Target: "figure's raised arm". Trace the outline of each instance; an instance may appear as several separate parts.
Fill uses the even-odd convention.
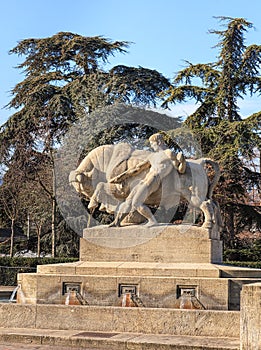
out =
[[[144,160],[144,161],[136,165],[135,167],[128,169],[122,173],[115,177],[109,180],[110,183],[120,183],[124,181],[126,179],[130,177],[135,176],[139,174],[146,169],[150,168],[151,166],[151,164],[149,160]]]

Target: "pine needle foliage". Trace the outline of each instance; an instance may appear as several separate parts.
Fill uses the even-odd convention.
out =
[[[6,170],[19,159],[19,163],[30,164],[30,167],[25,169],[25,175],[35,181],[40,180],[39,169],[48,168],[53,177],[45,189],[53,204],[52,233],[52,239],[57,235],[54,231],[55,225],[60,228],[56,205],[56,190],[54,162],[54,156],[56,149],[59,145],[71,126],[97,109],[117,103],[132,104],[142,106],[155,106],[159,98],[159,93],[170,86],[169,80],[157,71],[141,67],[130,67],[119,65],[106,70],[106,66],[109,62],[109,58],[117,54],[126,54],[130,43],[125,41],[113,41],[101,36],[87,37],[69,32],[60,32],[50,37],[37,39],[31,38],[20,41],[9,53],[23,57],[23,61],[16,67],[24,73],[24,79],[15,86],[11,92],[13,97],[7,107],[14,108],[15,112],[0,129],[0,160]],[[52,254],[55,255],[54,247],[55,243],[53,240],[52,249]],[[130,127],[128,133],[132,133]]]
[[[67,132],[69,126],[77,120],[98,108],[118,102],[129,103],[141,105],[156,105],[159,92],[168,88],[171,84],[163,75],[156,71],[141,67],[129,67],[121,65],[112,68],[106,71],[104,67],[109,61],[109,57],[119,53],[126,53],[129,43],[125,41],[112,41],[101,36],[87,37],[68,32],[61,32],[51,37],[40,39],[25,39],[9,52],[26,58],[16,67],[24,71],[25,79],[16,85],[12,91],[12,98],[8,106],[17,110],[1,129],[1,140],[6,146],[20,142],[20,137],[24,139],[25,143],[39,147],[37,143],[41,135],[50,134],[42,147],[47,147],[51,140],[60,141],[61,137]],[[18,132],[19,140],[15,139]]]
[[[165,97],[164,106],[194,99],[199,107],[185,120],[185,124],[194,131],[201,145],[203,154],[218,161],[222,169],[222,176],[216,195],[222,207],[225,224],[224,229],[224,237],[228,245],[233,245],[235,241],[235,235],[242,230],[261,230],[261,223],[260,208],[261,202],[260,167],[257,163],[260,156],[261,144],[260,128],[261,124],[261,111],[246,118],[241,117],[238,104],[239,99],[243,99],[246,94],[261,94],[261,79],[260,75],[261,61],[261,45],[255,45],[245,46],[245,33],[254,26],[244,18],[217,17],[221,25],[226,27],[222,30],[212,30],[208,32],[217,35],[219,40],[216,46],[219,50],[219,54],[215,63],[195,64],[186,61],[187,66],[176,74],[171,87],[163,93]],[[250,197],[254,190],[257,199],[254,204]],[[243,219],[246,213],[251,217]],[[195,85],[195,81],[200,83]]]

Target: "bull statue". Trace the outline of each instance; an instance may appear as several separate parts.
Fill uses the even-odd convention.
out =
[[[149,226],[156,225],[157,221],[150,208],[163,208],[167,210],[178,206],[181,198],[187,199],[190,207],[202,210],[204,217],[203,227],[211,229],[215,225],[221,226],[221,222],[218,205],[212,198],[213,191],[220,177],[220,172],[218,164],[210,159],[204,158],[196,160],[186,160],[180,151],[177,155],[166,146],[162,134],[158,133],[151,136],[149,140],[153,151],[139,150],[126,143],[122,143],[114,145],[103,145],[92,150],[82,161],[76,170],[70,172],[69,183],[90,202],[88,207],[92,212],[97,206],[101,210],[114,215],[114,220],[109,226],[119,226],[129,224],[138,224],[142,222]],[[210,181],[206,168],[207,164],[215,171]]]

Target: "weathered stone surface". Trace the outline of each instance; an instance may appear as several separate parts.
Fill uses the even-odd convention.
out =
[[[222,254],[221,242],[209,238],[209,230],[198,227],[181,225],[182,226],[168,225],[146,228],[139,226],[122,228],[95,228],[90,230],[98,237],[100,233],[108,236],[112,233],[121,236],[122,231],[125,239],[130,241],[139,234],[145,233],[151,230],[153,238],[142,244],[120,248],[111,248],[94,244],[85,239],[81,240],[81,260],[76,263],[39,266],[37,274],[19,274],[17,282],[21,285],[18,301],[33,304],[65,304],[66,296],[64,285],[76,285],[81,295],[93,306],[120,306],[123,298],[119,293],[120,287],[125,286],[135,288],[144,305],[148,308],[179,308],[178,298],[181,290],[188,289],[195,291],[196,296],[206,309],[219,310],[239,310],[240,300],[240,293],[242,285],[256,281],[261,277],[261,270],[233,267],[213,263],[214,257]],[[212,253],[215,248],[217,253]],[[216,249],[217,244],[220,249]]]
[[[37,299],[37,287],[38,279],[34,278],[35,274],[33,273],[29,273],[25,274],[18,274],[18,284],[24,287],[20,288],[17,293],[17,301],[20,303],[26,302],[30,304],[35,304]]]
[[[62,330],[77,330],[103,332],[124,332],[148,334],[163,334],[220,337],[239,337],[239,312],[232,311],[188,310],[163,309],[143,308],[105,307],[81,306],[47,305],[28,305],[0,304],[0,327],[5,328],[11,327]]]
[[[17,327],[22,327],[33,328],[35,327],[36,317],[35,306],[33,305],[21,305],[6,303],[0,303],[0,327],[6,328]]]
[[[146,221],[149,226],[154,225],[158,221],[152,212],[150,206],[156,208],[174,209],[179,203],[181,197],[185,198],[190,205],[201,210],[204,215],[204,226],[209,227],[217,226],[218,235],[221,227],[220,209],[212,199],[212,194],[220,176],[219,164],[207,158],[185,160],[184,156],[181,152],[177,154],[169,149],[163,138],[162,134],[156,133],[149,138],[151,147],[155,152],[144,150],[135,149],[130,145],[126,143],[111,145],[102,145],[92,150],[81,162],[77,168],[70,173],[69,181],[76,191],[85,196],[89,201],[88,207],[91,211],[99,206],[101,210],[116,214],[112,225],[119,227],[127,213],[127,222],[133,224],[139,224]],[[210,165],[214,171],[211,180],[206,169],[206,164]],[[134,212],[138,212],[140,219],[135,218]],[[172,212],[168,220],[174,216]]]
[[[254,350],[261,349],[261,283],[256,283],[254,284],[250,284],[243,286],[241,297],[241,322],[240,326],[241,330],[241,350]]]
[[[75,274],[80,275],[85,275],[128,276],[145,276],[192,277],[207,277],[216,278],[220,277],[220,272],[219,268],[223,265],[218,266],[208,263],[180,263],[132,262],[127,262],[115,261],[111,262],[99,261],[80,261],[76,263],[58,264],[39,265],[37,271],[38,273],[45,274],[64,274],[71,275]]]
[[[25,297],[26,302],[37,304],[64,304],[67,296],[63,294],[63,285],[67,283],[80,285],[80,294],[87,300],[90,305],[117,306],[121,304],[122,298],[118,296],[120,285],[135,285],[139,296],[146,307],[174,308],[178,307],[177,302],[178,293],[181,288],[194,288],[196,292],[196,296],[207,309],[228,310],[229,281],[227,279],[198,277],[178,276],[179,277],[159,275],[158,276],[134,275],[86,275],[67,275],[63,274],[59,275],[49,274],[35,274],[34,278],[37,283],[37,293],[34,294],[34,299],[31,294],[28,299]],[[22,285],[22,291],[27,288],[26,274],[23,274],[19,281]]]
[[[228,265],[224,265],[220,264],[222,265],[216,265],[220,272],[220,277],[225,278],[261,278],[261,269],[251,268],[235,266]]]
[[[87,332],[76,330],[25,329],[18,328],[8,329],[0,329],[0,349],[4,350],[8,349],[13,350],[21,349],[28,350],[69,350],[73,348],[79,349],[116,350],[198,350],[239,350],[239,338],[218,337],[212,337],[168,335],[151,334],[119,333]]]
[[[101,226],[85,229],[83,235],[84,239],[81,240],[80,261],[128,261],[151,262],[178,263],[222,263],[222,243],[220,240],[210,239],[210,234],[209,230],[197,226],[181,225],[159,225],[157,226],[148,228],[139,226],[116,228],[112,228]]]
[[[44,275],[31,273],[24,273],[22,274],[18,274],[18,284],[22,287],[18,291],[17,301],[22,304],[26,303],[31,304],[35,304],[40,301],[48,303],[57,303],[57,302],[61,303],[61,287],[62,289],[61,281],[61,277],[58,275],[53,275],[49,279],[48,275]]]
[[[44,265],[38,265],[37,268],[37,272],[42,273],[53,274],[51,273],[60,274],[72,274],[76,273],[76,267],[82,263],[78,261],[77,262],[67,263],[52,264]]]

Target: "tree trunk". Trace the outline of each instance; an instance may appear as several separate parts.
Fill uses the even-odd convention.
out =
[[[14,251],[14,221],[15,221],[12,217],[11,224],[11,230],[10,245],[10,257],[13,257]]]
[[[30,235],[30,216],[28,212],[27,219],[27,238],[29,241]]]
[[[231,81],[227,88],[228,89],[228,93],[227,108],[228,120],[229,122],[233,122],[233,93],[232,88],[231,84],[232,86],[232,81]]]
[[[227,230],[228,228],[229,238],[229,245],[232,249],[233,248],[233,244],[235,236],[234,216],[234,209],[231,205],[228,209]]]
[[[259,171],[261,177],[261,148],[257,151],[259,151]],[[258,194],[258,200],[260,207],[261,205],[261,191],[259,187]]]
[[[52,232],[52,257],[55,257],[56,255],[56,213],[57,209],[56,196],[56,175],[55,171],[53,153],[51,148],[50,154],[52,163],[52,206],[52,220],[51,224]]]
[[[55,257],[56,255],[56,224],[56,200],[54,197],[52,200],[52,221],[51,225],[52,229],[52,257]]]
[[[37,256],[40,257],[41,251],[41,241],[40,243],[41,235],[41,231],[42,227],[40,224],[39,227],[37,229]]]

